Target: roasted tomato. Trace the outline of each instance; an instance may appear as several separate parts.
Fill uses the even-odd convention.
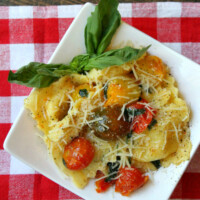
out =
[[[94,157],[95,150],[91,142],[84,138],[80,137],[79,138],[75,138],[72,142],[67,145],[66,146],[64,151],[63,158],[66,164],[66,166],[68,169],[75,170],[80,170],[85,168],[90,164]]]
[[[123,104],[128,102],[129,101],[134,99],[138,99],[141,93],[141,90],[135,82],[135,81],[133,78],[127,77],[128,78],[124,80],[120,79],[116,79],[109,82],[106,93],[107,100],[104,105],[104,107],[106,107],[116,105],[123,106]]]
[[[124,196],[129,196],[130,193],[136,190],[142,186],[147,182],[149,178],[148,176],[144,176],[137,168],[133,167],[129,168],[127,167],[119,169],[119,173],[120,177],[117,180],[115,186],[115,191],[120,193]]]
[[[107,182],[106,183],[105,178],[101,179],[95,182],[96,187],[96,191],[99,193],[100,193],[104,192],[108,190],[108,188],[110,188],[114,182],[113,181]],[[104,173],[98,170],[96,176],[96,178],[100,178],[104,176]]]
[[[127,122],[121,118],[119,121],[118,118],[121,113],[121,108],[118,106],[112,106],[114,107],[109,107],[101,109],[97,108],[99,109],[94,110],[95,115],[91,116],[91,120],[95,120],[93,121],[95,122],[91,123],[91,127],[94,131],[94,134],[98,137],[105,140],[115,140],[119,138],[117,137],[122,137],[126,135],[129,131],[130,133],[131,123]]]
[[[155,116],[156,112],[154,109],[149,106],[146,106],[144,105],[148,103],[146,100],[142,100],[128,106],[129,109],[136,110],[144,110],[144,113],[142,114],[137,115],[133,118],[132,125],[132,129],[135,133],[139,134],[146,130],[146,129],[151,122],[152,122],[153,116],[154,114]]]
[[[137,61],[138,67],[139,65],[139,69],[135,68],[138,74],[144,73],[143,72],[139,70],[140,69],[156,77],[157,77],[157,79],[161,80],[165,77],[166,73],[166,68],[163,63],[161,59],[156,56],[149,55],[147,54],[146,56],[141,59]]]

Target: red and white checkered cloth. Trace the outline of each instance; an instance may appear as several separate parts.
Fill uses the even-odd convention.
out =
[[[28,6],[8,7],[0,7],[0,89],[0,200],[12,199],[29,200],[60,200],[79,199],[81,198],[39,174],[10,155],[3,150],[3,143],[6,136],[20,109],[23,105],[23,100],[29,93],[31,89],[7,82],[8,73],[10,69],[15,70],[31,61],[47,62],[67,29],[82,6],[80,5],[75,5],[71,6],[59,6],[37,7]],[[200,3],[167,3],[149,3],[127,4],[120,4],[119,8],[123,20],[158,40],[178,52],[190,58],[200,64]],[[192,160],[192,161],[172,195],[170,199],[200,199],[200,147]]]

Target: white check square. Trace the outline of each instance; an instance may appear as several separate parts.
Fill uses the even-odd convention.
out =
[[[33,18],[33,7],[31,6],[10,6],[9,9],[9,18],[12,19],[12,18],[14,19],[29,18]]]
[[[10,60],[11,70],[16,70],[23,66],[28,64],[29,62],[34,61],[34,44],[10,44]]]

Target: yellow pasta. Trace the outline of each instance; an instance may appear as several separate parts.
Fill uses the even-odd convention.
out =
[[[179,96],[178,89],[175,85],[175,80],[169,73],[167,66],[163,64],[161,59],[152,55],[147,54],[139,60],[127,63],[121,66],[111,66],[103,70],[99,70],[93,69],[85,75],[72,75],[66,76],[60,79],[47,88],[34,90],[25,101],[25,107],[31,111],[32,116],[37,122],[38,128],[44,132],[43,140],[46,144],[50,154],[55,163],[62,172],[68,176],[70,176],[77,187],[84,188],[87,184],[90,178],[95,178],[98,169],[109,177],[107,163],[116,161],[116,157],[120,157],[120,167],[129,167],[134,166],[141,169],[141,171],[156,170],[153,161],[159,161],[164,168],[173,163],[177,165],[189,159],[191,150],[190,133],[188,126],[190,118],[189,109],[183,99]],[[95,149],[95,154],[93,159],[89,165],[83,169],[79,170],[72,170],[67,168],[63,162],[63,154],[65,147],[77,137],[83,137],[90,141]],[[145,109],[151,109],[153,119],[157,122],[140,133],[134,132],[132,123],[131,129],[126,129],[126,124],[134,122],[134,115],[132,121],[125,122],[125,111],[127,107],[137,102],[144,107],[138,115],[142,115]],[[112,114],[106,114],[105,116],[109,117],[110,122],[104,120],[104,113],[108,111]],[[117,134],[110,140],[105,134]],[[133,129],[133,134],[128,133]],[[121,123],[125,127],[119,127]],[[145,98],[145,101],[138,101]]]

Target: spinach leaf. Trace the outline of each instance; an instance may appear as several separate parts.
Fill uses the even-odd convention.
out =
[[[82,97],[88,97],[88,93],[87,89],[80,89],[79,91],[79,95]]]
[[[161,166],[160,160],[154,160],[156,161],[151,161],[151,162],[158,170]]]
[[[105,182],[109,182],[110,181],[117,176],[117,175],[119,168],[120,164],[119,161],[115,161],[117,162],[109,162],[107,163],[108,169],[108,173],[110,174],[112,175],[109,175],[106,179],[105,177]]]
[[[118,1],[116,0],[101,0],[97,6],[96,5],[95,11],[91,13],[91,15],[87,20],[87,24],[85,28],[85,43],[86,49],[88,54],[99,54],[103,53],[110,43],[113,36],[115,32],[119,26],[121,21],[121,17],[117,9],[118,5]]]
[[[148,129],[151,130],[154,125],[157,124],[157,120],[153,118],[151,122],[148,126]]]

